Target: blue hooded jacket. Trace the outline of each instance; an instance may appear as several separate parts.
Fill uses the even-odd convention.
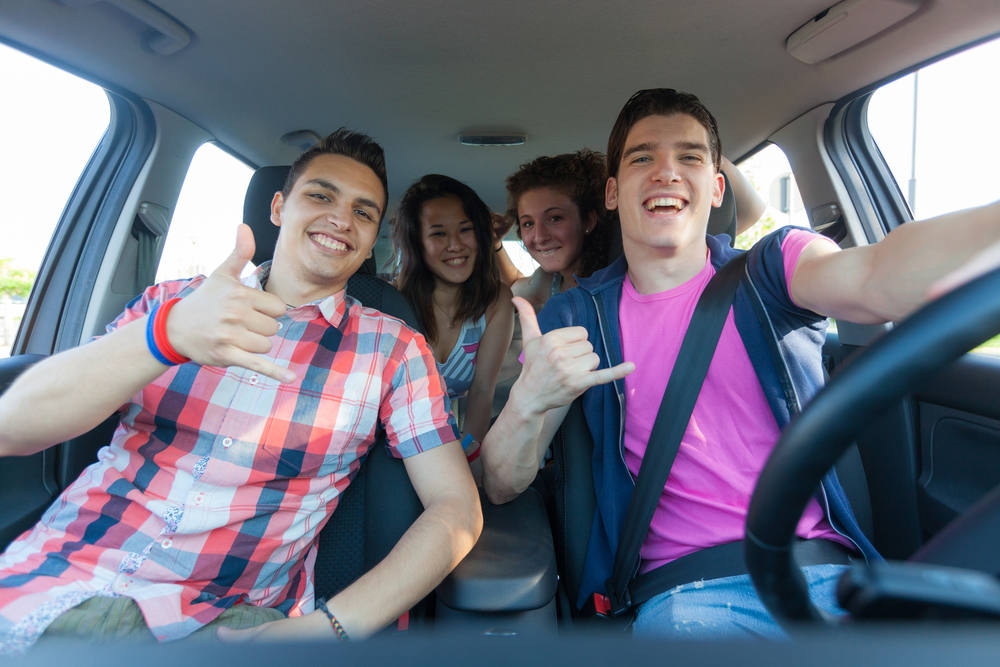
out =
[[[748,290],[756,289],[764,305],[797,396],[805,403],[824,386],[822,351],[827,324],[826,318],[794,305],[787,292],[781,244],[791,227],[785,227],[766,236],[749,250],[746,275],[738,287],[733,306],[735,323],[779,429],[786,427],[792,415],[763,330],[754,311]],[[577,606],[581,608],[593,592],[606,594],[605,583],[613,571],[614,557],[635,482],[624,461],[624,381],[618,381],[588,389],[582,396],[585,416],[594,440],[593,475],[597,502]],[[621,360],[619,305],[628,263],[624,256],[606,268],[578,281],[579,287],[551,297],[538,317],[542,333],[566,326],[583,326],[601,361],[599,368],[610,368],[608,346],[612,348],[611,360]],[[859,527],[833,469],[826,476],[817,497],[834,529],[852,540],[867,560],[882,560]],[[711,261],[716,270],[741,251],[729,248],[727,236],[706,236]],[[604,340],[600,318],[606,318],[611,340]]]

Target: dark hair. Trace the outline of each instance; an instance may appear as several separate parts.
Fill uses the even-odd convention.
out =
[[[459,199],[465,213],[472,222],[477,245],[476,261],[470,278],[462,285],[455,319],[479,319],[499,296],[501,283],[492,243],[492,222],[489,208],[470,187],[453,178],[436,174],[426,175],[409,187],[401,199],[392,226],[391,235],[398,262],[397,287],[413,306],[424,328],[425,337],[430,341],[437,341],[437,331],[433,309],[434,276],[428,268],[424,259],[420,216],[424,203],[435,199],[453,197]]]
[[[292,164],[282,191],[283,197],[287,199],[300,175],[314,159],[324,154],[341,155],[352,159],[370,168],[383,184],[385,198],[379,223],[384,216],[388,202],[388,188],[384,152],[381,146],[367,135],[341,127],[302,153]]]
[[[637,123],[647,117],[655,115],[669,116],[675,114],[686,114],[701,123],[708,133],[712,158],[716,174],[721,170],[722,146],[715,118],[695,95],[665,88],[638,91],[626,102],[619,115],[611,132],[608,143],[608,168],[610,177],[617,177],[629,130]]]
[[[588,277],[595,271],[608,265],[608,248],[612,233],[612,218],[604,206],[605,192],[608,176],[607,167],[603,154],[586,149],[576,152],[549,157],[543,156],[523,165],[506,180],[508,215],[512,215],[515,221],[517,235],[521,239],[521,233],[517,208],[520,199],[526,192],[540,188],[551,188],[569,197],[577,207],[581,220],[585,225],[592,212],[596,214],[597,224],[590,234],[584,237],[580,266],[577,273],[581,277]]]

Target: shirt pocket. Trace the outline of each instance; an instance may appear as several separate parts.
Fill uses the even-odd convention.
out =
[[[356,449],[366,438],[368,429],[364,428],[363,419],[365,412],[363,398],[360,392],[303,382],[300,391],[285,392],[278,398],[266,424],[262,440],[262,451],[269,456],[263,465],[274,468],[268,471],[278,478],[325,475],[347,467],[356,456]]]

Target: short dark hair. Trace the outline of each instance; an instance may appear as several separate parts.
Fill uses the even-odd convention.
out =
[[[639,90],[626,102],[619,115],[611,132],[608,143],[608,169],[610,177],[617,177],[619,167],[623,154],[628,133],[635,124],[647,117],[655,115],[669,116],[675,114],[685,114],[692,117],[704,126],[709,136],[710,148],[715,171],[721,171],[722,146],[715,118],[695,95],[667,88]]]
[[[493,246],[491,213],[488,207],[469,185],[443,175],[429,173],[410,186],[401,199],[392,226],[391,235],[398,262],[397,287],[410,302],[424,327],[425,337],[430,341],[437,341],[437,332],[433,308],[433,295],[435,279],[424,259],[420,217],[422,207],[425,203],[436,199],[454,197],[461,202],[464,212],[472,223],[477,245],[477,254],[471,277],[462,285],[455,319],[479,319],[499,296],[501,283]]]
[[[367,135],[341,127],[302,153],[292,164],[282,191],[283,197],[287,199],[301,174],[315,158],[325,154],[344,155],[370,168],[382,183],[385,195],[380,220],[385,214],[388,203],[388,188],[384,152],[381,146]]]
[[[521,239],[521,233],[517,209],[520,198],[529,191],[541,188],[550,188],[569,197],[577,207],[584,225],[592,212],[596,214],[598,224],[584,239],[580,266],[577,274],[581,277],[588,277],[595,271],[608,265],[608,247],[612,234],[612,219],[604,205],[606,184],[608,179],[607,165],[603,154],[587,149],[573,153],[540,157],[521,166],[518,171],[506,179],[508,215],[513,215],[517,235]]]

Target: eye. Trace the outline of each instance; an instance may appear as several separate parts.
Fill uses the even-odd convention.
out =
[[[525,221],[521,222],[521,229],[524,230],[529,229],[533,226],[533,222],[531,221]]]
[[[362,209],[356,209],[355,212],[358,215],[370,221],[373,220],[372,216],[366,211]]]
[[[320,193],[311,193],[309,197],[322,202],[329,202],[332,200],[324,194]]]
[[[651,158],[648,156],[638,156],[632,160],[631,164],[638,164],[650,162]]]
[[[557,222],[563,220],[563,216],[559,215],[553,215],[553,216],[549,218],[549,222]]]

